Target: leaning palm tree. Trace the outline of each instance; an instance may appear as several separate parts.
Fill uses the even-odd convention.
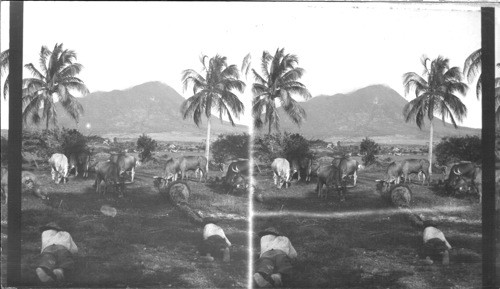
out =
[[[303,84],[298,81],[304,73],[304,69],[297,67],[298,63],[298,56],[290,54],[285,54],[284,49],[278,48],[274,56],[264,50],[261,61],[261,66],[262,76],[253,69],[252,70],[256,82],[253,84],[252,91],[254,95],[252,106],[252,113],[254,120],[254,126],[259,129],[268,124],[268,134],[269,136],[273,125],[279,131],[279,116],[276,104],[280,103],[286,113],[295,124],[300,125],[306,116],[305,110],[291,97],[295,94],[307,100],[311,98],[311,94]]]
[[[403,77],[403,82],[405,89],[405,95],[411,91],[415,92],[416,98],[410,101],[403,109],[403,114],[406,121],[415,120],[418,127],[421,129],[424,124],[424,119],[428,118],[430,122],[429,157],[430,168],[428,172],[432,174],[433,123],[435,112],[441,116],[443,123],[449,118],[456,129],[457,127],[456,120],[462,121],[467,112],[467,108],[456,94],[459,93],[463,95],[467,92],[468,86],[462,82],[462,75],[460,69],[456,67],[449,68],[449,60],[440,56],[430,63],[430,68],[427,64],[431,60],[423,55],[421,60],[424,67],[424,71],[422,77],[414,72],[405,73]]]
[[[8,70],[9,62],[9,49],[6,50],[0,53],[0,79],[2,79],[2,75]],[[3,90],[3,95],[5,100],[9,89],[9,75],[8,73],[5,79]]]
[[[200,58],[203,68],[204,76],[191,69],[184,70],[182,74],[182,79],[184,91],[191,85],[193,86],[193,95],[183,102],[180,109],[184,119],[192,116],[196,126],[200,125],[203,113],[207,119],[206,157],[209,161],[210,138],[211,120],[212,110],[218,112],[221,123],[224,115],[226,115],[231,124],[235,126],[232,114],[236,117],[240,116],[244,109],[244,105],[232,91],[236,90],[243,94],[245,87],[245,83],[239,80],[239,72],[236,65],[228,65],[226,57],[217,55],[208,60],[208,56],[204,55]],[[206,170],[208,171],[208,161]]]
[[[76,91],[84,95],[88,94],[88,89],[82,80],[75,76],[81,72],[83,67],[80,63],[76,63],[76,53],[71,50],[63,50],[63,43],[55,45],[52,52],[45,45],[41,48],[39,61],[40,67],[40,71],[31,63],[24,66],[29,70],[33,77],[24,79],[23,82],[23,105],[24,103],[23,118],[26,123],[30,119],[33,123],[38,124],[41,120],[45,119],[45,128],[48,130],[50,122],[57,125],[57,117],[55,101],[59,101],[64,109],[69,115],[73,119],[78,122],[80,116],[83,112],[83,107],[72,93]]]

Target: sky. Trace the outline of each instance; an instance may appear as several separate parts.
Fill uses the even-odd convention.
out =
[[[274,53],[277,48],[285,48],[285,52],[299,56],[299,66],[307,71],[300,81],[305,84],[313,96],[346,93],[373,84],[385,84],[403,95],[402,75],[406,72],[422,73],[423,69],[420,59],[424,54],[433,59],[440,55],[450,58],[450,65],[463,67],[464,59],[481,46],[480,21],[480,7],[470,4],[363,3],[219,2],[24,2],[24,48],[23,63],[32,63],[38,66],[38,56],[41,46],[45,45],[52,49],[56,43],[64,43],[64,48],[75,50],[84,69],[79,76],[86,84],[91,92],[124,89],[150,81],[160,81],[169,85],[186,98],[191,96],[192,89],[183,92],[180,73],[187,68],[201,71],[200,55],[211,56],[219,54],[227,57],[229,63],[240,66],[244,57],[250,52],[252,59],[252,67],[260,72],[259,60],[264,50]],[[462,100],[468,108],[468,115],[462,125],[481,128],[481,103],[477,100],[473,83],[469,92]],[[8,2],[1,1],[1,47],[2,51],[8,47]],[[251,85],[253,78],[249,73],[246,92],[240,98],[246,106],[246,112],[236,123],[250,124]],[[1,129],[8,128],[8,106],[2,98]],[[500,30],[497,11],[496,31],[499,36]],[[415,95],[407,95],[407,100],[413,99]],[[500,55],[497,42],[496,54]]]

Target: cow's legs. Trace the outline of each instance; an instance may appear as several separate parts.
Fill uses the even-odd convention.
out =
[[[134,182],[135,171],[135,167],[132,167],[131,172],[131,182]]]
[[[357,178],[357,173],[355,170],[353,176],[354,182],[353,180],[353,185],[356,186]]]
[[[277,185],[278,177],[276,173],[273,173],[273,176],[274,184]]]
[[[56,170],[52,167],[51,170],[51,174],[53,182],[54,181],[56,180],[56,174],[57,174]]]

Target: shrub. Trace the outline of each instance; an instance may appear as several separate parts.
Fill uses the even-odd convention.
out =
[[[69,129],[63,128],[60,138],[59,138],[62,151],[66,156],[68,156],[73,153],[78,153],[84,151],[88,151],[87,138],[81,134],[78,130],[74,129]]]
[[[155,151],[157,147],[157,142],[145,134],[144,134],[140,136],[139,137],[137,141],[137,150],[142,151],[139,157],[140,157],[142,161],[146,161],[150,160],[152,155],[151,152]]]
[[[455,162],[462,161],[469,161],[477,163],[481,163],[481,140],[479,136],[468,136],[463,137],[448,137],[442,138],[441,142],[437,144],[435,148],[435,152],[436,160],[438,164],[443,165]]]
[[[361,158],[364,163],[366,167],[367,166],[374,163],[376,159],[375,154],[379,153],[380,149],[379,145],[375,143],[376,142],[372,140],[367,137],[361,141],[360,148],[360,152],[362,154],[367,154]]]
[[[310,149],[310,142],[301,135],[299,134],[291,134],[286,132],[283,134],[279,134],[279,133],[257,137],[254,142],[254,150],[255,156],[264,162],[269,163],[273,160],[278,157],[289,159],[296,157],[300,158],[303,157],[311,157],[312,153]]]
[[[228,160],[238,158],[249,158],[249,135],[245,133],[240,134],[220,134],[216,140],[212,144],[211,152],[214,160],[218,163],[222,163]]]

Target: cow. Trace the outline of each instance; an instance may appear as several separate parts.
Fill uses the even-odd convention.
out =
[[[187,178],[186,173],[190,170],[196,171],[199,170],[201,171],[202,175],[200,175],[200,183],[202,179],[203,176],[207,181],[207,173],[206,168],[207,164],[207,160],[205,157],[201,156],[183,156],[179,161],[179,169],[181,173],[181,179]]]
[[[422,186],[424,183],[426,179],[429,186],[430,182],[429,167],[430,166],[429,161],[424,159],[407,159],[402,162],[402,173],[404,177],[405,183],[410,181],[409,176],[410,174],[414,173],[419,174],[417,173],[422,172],[424,177],[422,181]]]
[[[399,184],[401,175],[403,174],[402,167],[402,163],[397,162],[393,162],[391,163],[390,163],[387,169],[387,182],[391,183],[393,182],[397,184]]]
[[[340,169],[332,164],[320,167],[317,172],[318,176],[317,185],[316,189],[318,193],[318,198],[321,198],[323,194],[326,199],[328,193],[332,188],[338,190],[341,202],[345,200],[344,191],[345,193],[345,182],[342,181]],[[323,185],[326,185],[326,193],[322,194]]]
[[[320,167],[325,166],[331,165],[334,160],[334,158],[332,157],[324,156],[312,161],[311,168],[311,175],[317,176],[318,171]]]
[[[463,193],[472,189],[476,190],[481,202],[482,196],[482,171],[481,167],[472,163],[468,162],[462,162],[464,163],[459,163],[452,166],[449,176],[446,182],[446,188],[448,192],[452,191],[453,193],[457,191]]]
[[[83,170],[82,176],[87,179],[90,166],[90,158],[91,156],[89,152],[82,151],[75,153],[71,153],[69,159],[69,169],[70,173],[74,168],[75,172],[75,178],[79,174],[78,172],[80,168]]]
[[[240,188],[241,185],[248,183],[248,180],[250,172],[250,161],[247,159],[240,159],[229,164],[225,177],[224,182],[230,192],[235,188]]]
[[[312,159],[307,157],[302,157],[304,158],[292,158],[290,162],[291,166],[291,177],[292,179],[295,174],[297,174],[297,182],[300,181],[301,177],[301,171],[305,171],[305,181],[308,182],[310,181],[312,169]]]
[[[113,154],[111,155],[109,160],[114,163],[118,165],[120,170],[119,174],[121,175],[125,172],[130,172],[131,176],[131,182],[134,182],[135,170],[136,165],[140,165],[140,162],[133,156],[120,153],[118,154]]]
[[[331,164],[336,166],[340,169],[341,173],[341,178],[344,179],[349,176],[353,175],[353,185],[356,186],[357,178],[357,173],[358,169],[361,169],[362,167],[356,160],[352,159],[349,157],[345,157],[338,159],[334,159]]]
[[[122,175],[120,166],[112,161],[108,160],[108,161],[99,162],[95,167],[96,176],[94,185],[96,190],[96,193],[104,195],[108,190],[108,186],[111,185],[118,189],[120,196],[124,196],[124,181]],[[101,189],[101,182],[104,181],[104,190]]]
[[[177,181],[178,176],[180,173],[180,159],[176,158],[169,158],[166,163],[166,164],[163,176],[153,176],[154,182],[154,186],[159,190],[167,185],[169,181]]]
[[[56,184],[58,184],[62,181],[64,183],[68,182],[69,166],[67,157],[63,154],[58,153],[54,153],[49,160],[49,163],[51,167],[51,170],[52,180],[54,180]]]
[[[281,189],[283,185],[284,184],[287,189],[290,183],[290,165],[288,161],[286,159],[282,158],[276,158],[271,165],[271,167],[273,171],[273,175],[274,183],[277,187]]]
[[[21,171],[21,191],[23,192],[30,191],[37,197],[44,200],[48,198],[47,193],[41,189],[38,181],[36,176],[32,172],[26,171]],[[1,191],[2,199],[5,199],[6,204],[8,201],[8,169],[2,166],[1,171]]]

